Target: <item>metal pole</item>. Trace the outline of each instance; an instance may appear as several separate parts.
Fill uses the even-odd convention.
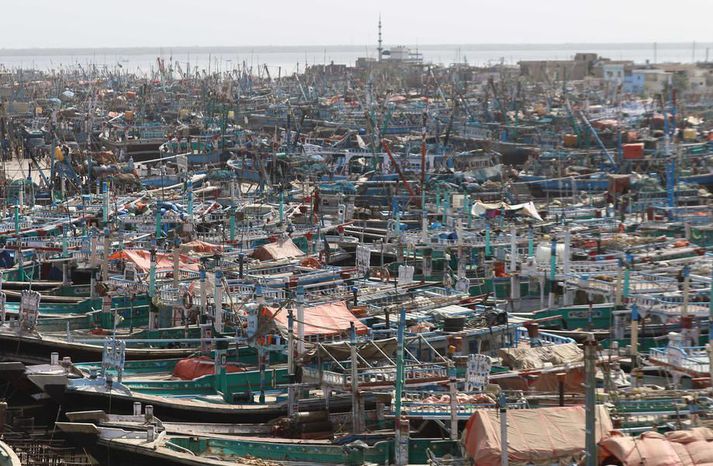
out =
[[[396,434],[395,440],[396,454],[395,463],[398,465],[404,465],[408,463],[408,458],[403,458],[404,452],[401,444],[402,440],[401,400],[403,388],[404,360],[404,346],[405,318],[406,312],[405,307],[401,307],[400,316],[397,338],[397,353],[396,376],[394,403],[395,432]]]
[[[187,211],[189,223],[193,221],[193,183],[191,178],[187,182]]]
[[[302,356],[305,350],[305,344],[304,340],[305,336],[305,321],[304,323],[305,316],[304,307],[305,295],[304,286],[298,286],[296,290],[297,323],[298,334],[297,351],[299,356]]]
[[[149,296],[152,297],[155,295],[156,287],[156,255],[157,253],[155,244],[150,251],[150,269],[149,276]]]
[[[450,439],[454,441],[458,441],[458,430],[457,389],[456,384],[457,380],[456,378],[455,367],[449,366],[450,377],[449,378],[450,411]]]
[[[588,334],[587,339],[584,344],[585,374],[585,407],[586,411],[585,428],[585,437],[586,466],[597,466],[596,423],[596,359],[597,345],[593,334]]]
[[[199,272],[200,292],[200,307],[201,315],[205,315],[207,311],[207,292],[206,273],[205,269],[201,268]]]
[[[350,332],[350,359],[352,403],[352,429],[354,433],[361,433],[361,425],[359,403],[358,365],[356,334],[354,323],[352,321]]]
[[[235,212],[231,212],[230,215],[229,223],[230,241],[234,243],[236,236],[236,225]]]
[[[109,227],[105,227],[104,232],[104,248],[102,258],[101,273],[103,282],[106,283],[108,282],[108,261],[110,253],[111,245],[111,237]]]
[[[486,220],[485,235],[485,254],[487,260],[491,257],[491,231],[490,222]]]
[[[294,322],[294,314],[292,308],[288,308],[288,373],[291,385],[294,381],[295,369],[294,364],[294,332],[293,328]]]
[[[713,361],[713,345],[709,342],[706,346],[706,350],[709,358],[709,361]],[[713,364],[709,364],[709,375],[711,383],[712,385],[713,383]]]
[[[102,186],[103,190],[103,222],[104,224],[108,223],[109,211],[109,206],[110,204],[109,199],[109,195],[108,182],[104,181]]]
[[[223,322],[223,285],[222,283],[223,275],[222,271],[218,270],[215,273],[214,307],[214,319],[213,319],[215,330],[220,333],[222,333],[224,329]]]
[[[635,369],[638,367],[638,338],[639,322],[640,316],[638,310],[638,306],[635,302],[631,307],[631,343],[630,354],[632,361],[632,365]]]
[[[284,191],[280,191],[279,215],[279,220],[281,225],[284,225],[285,208],[284,201]]]
[[[618,263],[616,280],[615,297],[615,305],[618,309],[622,304],[623,286],[622,287],[623,277],[623,261],[619,258]]]
[[[511,245],[510,258],[510,272],[513,273],[516,271],[517,265],[517,257],[518,259],[517,250],[517,230],[515,225],[513,225],[510,232],[511,238],[510,237],[511,242],[510,247]]]
[[[528,228],[528,257],[534,257],[534,234],[533,229],[531,225],[529,225]]]
[[[688,316],[689,295],[690,287],[690,269],[687,265],[683,267],[682,273],[684,278],[683,289],[683,301],[682,306],[681,313],[682,319]]]
[[[555,301],[555,290],[554,290],[556,278],[557,249],[557,241],[553,238],[551,242],[550,272],[549,282],[550,280],[549,289],[549,298],[548,307],[554,307]]]
[[[177,237],[174,243],[173,260],[173,283],[174,289],[175,287],[178,292],[178,288],[180,283],[179,271],[180,273],[180,260],[179,247],[180,241]]]
[[[507,402],[505,394],[501,392],[498,401],[500,421],[501,450],[501,466],[508,466],[509,462],[508,432],[507,419]]]
[[[682,328],[681,330],[684,346],[688,345],[695,346],[698,344],[693,337],[693,330],[691,327],[692,321],[689,317],[688,307],[689,305],[690,281],[690,267],[687,265],[683,267],[682,273],[684,278],[683,289],[683,300],[681,312],[681,324]]]
[[[709,338],[709,344],[713,338],[713,270],[712,272],[710,285],[709,298],[709,334],[708,332]],[[712,371],[713,369],[713,364],[710,364]],[[713,378],[712,380],[712,386],[713,384]],[[710,360],[713,361],[713,359]]]
[[[569,275],[570,269],[571,241],[571,232],[567,226],[564,233],[564,242],[563,265],[563,271],[566,277]]]

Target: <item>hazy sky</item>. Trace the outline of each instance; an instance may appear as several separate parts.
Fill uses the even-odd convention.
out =
[[[57,47],[188,46],[309,45],[363,45],[375,43],[377,17],[382,14],[385,44],[507,43],[678,42],[713,42],[709,19],[713,16],[713,0],[410,0],[201,0],[0,0],[0,48]]]

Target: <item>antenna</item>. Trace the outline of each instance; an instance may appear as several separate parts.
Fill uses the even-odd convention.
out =
[[[655,41],[653,45],[654,57],[654,64],[657,64],[657,44]]]
[[[377,49],[378,53],[378,62],[381,62],[382,60],[383,47],[382,46],[382,29],[381,14],[379,14],[378,29],[378,45]]]

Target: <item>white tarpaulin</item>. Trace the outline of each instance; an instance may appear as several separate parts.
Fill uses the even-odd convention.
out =
[[[511,205],[504,202],[489,203],[485,203],[481,201],[476,201],[473,205],[471,211],[472,215],[477,216],[484,216],[488,210],[497,210],[514,211],[521,215],[529,216],[539,221],[543,220],[540,216],[533,202]]]

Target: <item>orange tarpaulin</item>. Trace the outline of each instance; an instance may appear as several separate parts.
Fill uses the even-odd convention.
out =
[[[338,335],[349,331],[352,322],[354,323],[357,334],[364,334],[368,333],[368,328],[357,319],[349,310],[344,302],[337,302],[335,303],[328,303],[310,307],[306,307],[304,311],[305,331],[305,336],[314,336],[318,335],[323,336]],[[288,322],[287,312],[284,310],[276,314],[274,319],[276,323],[286,334]],[[268,308],[269,313],[274,314],[277,308]],[[295,322],[293,329],[297,332],[297,322]]]
[[[600,458],[614,457],[624,466],[638,466],[644,464],[648,466],[703,466],[713,465],[713,429],[698,427],[690,430],[669,432],[664,435],[657,432],[646,432],[637,437],[631,437],[618,434],[600,442]]]
[[[172,374],[182,380],[193,380],[197,378],[215,373],[215,369],[214,360],[205,356],[199,357],[185,358],[178,361],[175,366]],[[226,372],[229,373],[244,372],[246,369],[231,362],[226,363]]]
[[[183,244],[181,246],[182,249],[197,252],[212,253],[216,252],[220,252],[224,249],[222,246],[198,240],[194,240]]]
[[[508,445],[508,454],[510,462],[521,464],[530,463],[551,463],[558,459],[578,458],[582,456],[585,443],[585,406],[560,407],[529,409],[515,409],[507,411]],[[477,410],[468,420],[463,436],[467,456],[472,459],[476,466],[500,466],[501,442],[499,413],[493,410]],[[613,427],[606,408],[600,405],[596,409],[597,423],[597,439],[608,438]]]
[[[290,238],[286,238],[273,243],[268,243],[258,247],[251,256],[261,261],[292,258],[304,256],[304,254],[294,243]]]
[[[129,261],[135,264],[137,270],[145,273],[150,270],[150,251],[138,249],[135,250],[127,249],[116,252],[109,257],[109,260],[118,260]],[[165,253],[156,253],[156,272],[163,272],[173,270],[173,255]],[[179,255],[179,269],[197,272],[199,271],[199,265],[196,260],[185,255]]]

